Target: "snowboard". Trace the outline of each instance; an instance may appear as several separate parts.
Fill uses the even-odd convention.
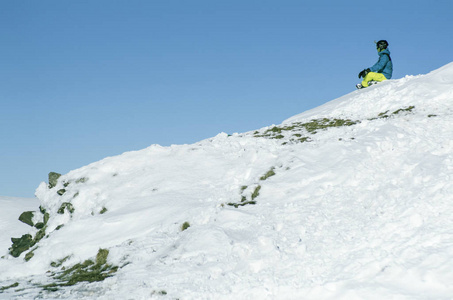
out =
[[[369,86],[379,83],[378,81],[369,81],[368,83],[368,87]],[[357,84],[356,87],[358,89],[362,89],[367,87],[363,87],[362,84]]]

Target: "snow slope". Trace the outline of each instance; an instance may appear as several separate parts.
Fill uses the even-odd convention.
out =
[[[224,133],[192,145],[152,146],[143,150],[104,159],[61,176],[55,188],[43,182],[35,192],[41,206],[50,214],[45,237],[38,244],[29,262],[24,261],[25,252],[15,259],[3,247],[0,263],[0,287],[17,286],[3,289],[0,299],[29,299],[34,297],[68,299],[422,299],[453,299],[453,153],[453,62],[428,74],[387,81],[364,90],[356,91],[287,120],[280,125],[231,136]],[[54,282],[51,274],[94,257],[100,248],[109,250],[108,262],[120,268],[104,281],[89,283],[85,282],[51,291],[43,290],[42,285]],[[305,125],[315,120],[320,124],[337,124],[324,129],[311,130]],[[57,213],[64,202],[72,204],[74,212]],[[29,233],[33,235],[39,230],[28,228],[18,235]],[[184,221],[191,224],[187,230],[180,230]],[[2,226],[23,226],[18,221]],[[63,259],[62,266],[51,267]]]

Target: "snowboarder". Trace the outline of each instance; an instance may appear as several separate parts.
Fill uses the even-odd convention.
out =
[[[361,84],[357,84],[356,87],[359,89],[368,87],[369,85],[377,83],[392,78],[393,66],[392,61],[390,56],[390,52],[387,48],[389,44],[386,40],[382,40],[375,42],[378,53],[379,57],[379,61],[370,68],[365,69],[360,72],[358,76],[359,78],[363,77],[363,80]]]

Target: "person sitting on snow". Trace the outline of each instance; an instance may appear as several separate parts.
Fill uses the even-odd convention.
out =
[[[362,83],[355,86],[358,88],[365,88],[372,84],[386,80],[392,78],[393,66],[392,61],[390,56],[390,52],[387,48],[389,44],[386,40],[381,40],[376,43],[376,47],[378,52],[379,58],[378,62],[370,68],[365,69],[360,72],[358,76],[359,78],[363,77]]]

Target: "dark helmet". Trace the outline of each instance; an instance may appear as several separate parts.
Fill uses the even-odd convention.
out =
[[[381,41],[376,42],[376,48],[380,51],[381,51],[385,49],[387,49],[388,45],[389,45],[387,41],[385,40],[379,40]]]

